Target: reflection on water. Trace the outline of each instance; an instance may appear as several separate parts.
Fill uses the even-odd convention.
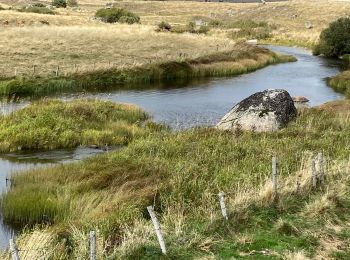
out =
[[[176,129],[180,129],[202,125],[206,126],[216,124],[223,115],[238,102],[248,96],[258,91],[275,88],[287,90],[292,96],[304,96],[308,98],[311,106],[319,105],[325,102],[342,98],[341,94],[336,93],[326,85],[326,78],[337,74],[340,70],[341,63],[336,60],[331,60],[313,56],[307,51],[302,49],[286,47],[269,46],[269,48],[277,52],[294,55],[298,60],[297,62],[281,64],[270,66],[250,74],[247,74],[232,78],[220,78],[198,81],[190,84],[186,87],[160,88],[156,88],[145,90],[139,90],[117,91],[106,93],[89,94],[85,95],[99,98],[108,99],[117,102],[135,103],[153,115],[154,119],[159,122],[164,122]]]
[[[82,148],[78,148],[74,150],[59,150],[47,152],[25,153],[15,154],[17,153],[11,153],[0,156],[0,194],[4,193],[9,189],[11,184],[10,179],[11,175],[19,171],[42,167],[47,167],[54,164],[61,163],[65,163],[75,161],[77,161],[95,154],[102,153],[103,151],[98,149]],[[9,239],[13,236],[14,230],[10,228],[4,224],[0,217],[0,249],[7,248]]]

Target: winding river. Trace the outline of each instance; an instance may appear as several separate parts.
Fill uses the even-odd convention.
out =
[[[312,56],[310,52],[299,48],[272,46],[265,46],[274,51],[295,56],[299,60],[295,62],[270,66],[252,73],[232,78],[214,78],[190,82],[183,85],[176,84],[159,87],[155,86],[147,89],[119,90],[110,92],[79,95],[62,95],[56,97],[66,99],[73,99],[79,96],[106,99],[118,102],[123,102],[136,104],[151,114],[156,122],[163,122],[175,129],[183,129],[198,126],[207,126],[215,124],[231,107],[244,98],[254,93],[265,89],[278,88],[285,89],[293,96],[304,96],[308,98],[312,107],[326,102],[344,98],[341,94],[336,93],[326,85],[326,78],[337,74],[340,70],[341,65],[339,61]],[[14,172],[31,168],[48,166],[54,164],[75,161],[102,151],[94,149],[79,148],[75,150],[65,150],[28,154],[8,154],[0,156],[0,192],[5,193],[9,186],[9,182],[5,180]],[[0,249],[6,248],[9,240],[14,231],[1,222],[0,227]],[[25,106],[28,102],[13,104],[1,103],[1,112],[5,114]]]

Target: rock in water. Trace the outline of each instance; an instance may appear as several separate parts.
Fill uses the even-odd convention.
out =
[[[262,92],[258,92],[241,101],[230,110],[219,122],[216,127],[223,130],[249,130],[259,132],[268,132],[275,131],[284,127],[297,116],[297,110],[291,97],[287,91],[278,89],[279,90],[266,90]]]

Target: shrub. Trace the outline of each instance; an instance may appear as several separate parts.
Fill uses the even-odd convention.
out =
[[[121,23],[126,23],[131,24],[140,22],[140,17],[135,14],[124,9],[110,8],[112,9],[100,9],[96,11],[95,17],[100,18],[103,22],[112,23],[120,22]]]
[[[3,8],[0,4],[0,11],[3,10],[5,10],[5,8]]]
[[[67,6],[71,7],[75,7],[79,5],[78,4],[77,0],[67,0]]]
[[[47,6],[41,3],[35,3],[31,5],[33,6],[31,7],[42,7],[42,8]]]
[[[209,31],[209,27],[205,25],[196,26],[195,22],[192,21],[188,23],[187,27],[187,31],[191,33],[205,34]]]
[[[314,55],[318,55],[322,54],[327,57],[338,57],[350,53],[350,18],[341,18],[336,21],[330,24],[328,28],[327,28],[322,31],[318,45],[316,45],[313,51]]]
[[[164,21],[162,21],[162,22],[158,24],[158,31],[171,31],[172,28],[170,24]]]
[[[214,28],[219,27],[223,25],[223,22],[219,20],[215,19],[213,21],[212,19],[209,23],[210,28],[211,27],[216,27]]]
[[[67,4],[66,0],[53,0],[52,5],[58,8],[66,8]]]
[[[33,7],[23,8],[17,11],[24,12],[32,13],[45,14],[53,14],[51,15],[55,14],[55,12],[48,8],[44,7],[40,7],[32,6]]]

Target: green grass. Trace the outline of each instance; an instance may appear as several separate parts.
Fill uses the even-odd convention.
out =
[[[73,92],[99,90],[102,91],[108,88],[127,88],[132,83],[140,83],[145,84],[156,83],[178,79],[186,79],[208,77],[233,76],[251,72],[269,65],[278,63],[295,61],[295,58],[288,56],[280,56],[266,49],[242,45],[238,50],[223,53],[219,53],[202,57],[192,60],[176,61],[164,63],[148,65],[126,69],[114,69],[97,71],[81,74],[76,74],[54,78],[25,78],[3,79],[0,83],[0,95],[9,97],[40,96],[48,95],[60,92]]]
[[[108,101],[86,100],[77,100],[69,102],[65,102],[56,100],[43,100],[34,103],[27,107],[17,111],[7,116],[0,117],[0,151],[4,152],[18,150],[48,150],[60,148],[72,148],[81,145],[96,145],[100,146],[109,145],[121,145],[126,144],[134,138],[145,135],[149,129],[141,127],[141,123],[145,121],[148,117],[146,113],[133,105],[121,104],[115,104]]]
[[[159,132],[134,141],[126,148],[120,151],[102,155],[73,164],[35,170],[14,176],[14,188],[6,194],[2,205],[4,220],[10,223],[50,223],[52,232],[65,232],[65,236],[76,242],[69,249],[64,246],[54,254],[72,258],[88,254],[80,246],[85,240],[77,238],[80,231],[85,235],[91,228],[98,229],[100,238],[110,243],[104,252],[112,258],[123,259],[162,259],[145,207],[154,203],[160,219],[168,249],[168,256],[163,259],[184,259],[214,256],[220,259],[227,259],[231,257],[254,259],[280,259],[292,252],[312,257],[321,254],[336,254],[340,256],[350,244],[348,220],[350,216],[350,184],[348,164],[350,135],[349,111],[335,111],[323,108],[305,110],[287,128],[275,133],[225,132],[213,129],[193,129],[182,132]],[[300,194],[295,194],[296,178],[300,174],[309,181],[310,153],[316,153],[323,150],[328,162],[326,185],[316,190],[310,190],[310,182],[302,183]],[[273,205],[264,185],[270,178],[272,154],[277,154],[280,192],[279,201]],[[229,209],[229,222],[222,221],[217,196],[219,190],[227,193],[226,203]],[[31,202],[34,195],[40,201],[51,201],[50,221],[43,221],[48,210],[44,204],[39,203],[29,212],[27,204]],[[331,246],[326,247],[323,243],[336,243],[339,239],[344,249],[333,252]],[[349,105],[349,101],[341,101],[336,107]],[[52,246],[63,243],[58,237]]]
[[[328,80],[328,84],[336,91],[340,93],[344,94],[348,97],[350,97],[350,72],[349,70],[343,72]]]

